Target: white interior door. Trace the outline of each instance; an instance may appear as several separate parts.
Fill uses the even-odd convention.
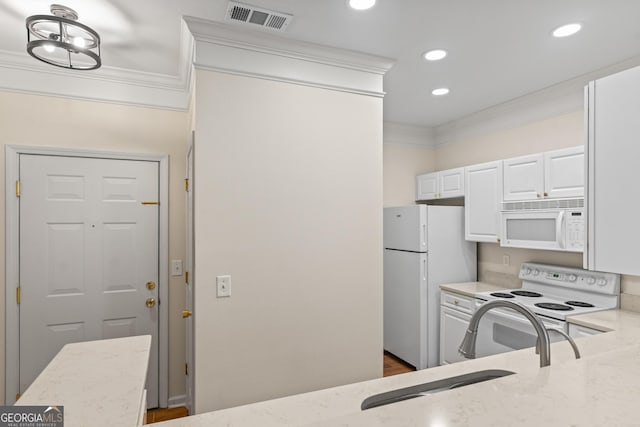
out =
[[[195,370],[194,357],[193,324],[193,289],[194,279],[193,274],[194,244],[193,209],[193,181],[194,147],[192,143],[187,152],[186,171],[186,225],[186,241],[185,264],[186,271],[185,284],[185,301],[186,305],[185,309],[188,316],[185,317],[186,347],[185,351],[186,367],[185,371],[186,377],[186,405],[190,414],[194,414],[193,408],[194,402],[194,368]]]
[[[20,329],[20,392],[24,391],[60,349],[67,343],[148,334],[153,336],[147,383],[148,407],[158,407],[158,304],[159,256],[159,212],[157,203],[142,203],[159,201],[159,162],[21,154],[19,163],[21,188],[19,203],[20,241],[19,260],[21,301],[19,307]]]

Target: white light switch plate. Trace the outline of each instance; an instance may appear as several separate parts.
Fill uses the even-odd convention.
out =
[[[171,263],[171,275],[174,276],[181,276],[183,273],[183,267],[182,260],[172,260]]]
[[[224,275],[216,277],[217,295],[218,298],[229,297],[231,296],[231,275]]]

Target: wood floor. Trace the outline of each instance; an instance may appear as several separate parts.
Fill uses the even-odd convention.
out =
[[[188,416],[188,411],[186,407],[177,407],[175,408],[161,408],[149,410],[147,411],[146,420],[146,424],[148,424],[160,422]]]
[[[178,407],[165,409],[161,408],[147,411],[147,424],[159,422],[184,417],[189,415],[186,407]],[[404,373],[414,371],[414,367],[397,358],[389,353],[385,352],[383,364],[384,372],[385,377]]]
[[[401,374],[413,371],[415,371],[415,368],[407,363],[391,354],[392,353],[384,352],[383,373],[384,377]]]

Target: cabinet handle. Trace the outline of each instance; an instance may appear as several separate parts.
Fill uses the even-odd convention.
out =
[[[453,300],[455,301],[453,301],[455,305],[459,305],[459,300],[455,299]]]
[[[545,197],[548,197],[548,193],[546,191],[544,194]]]
[[[539,194],[538,192],[536,195],[537,198],[540,198],[541,196],[540,192]]]

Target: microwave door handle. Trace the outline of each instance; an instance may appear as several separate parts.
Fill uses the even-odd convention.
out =
[[[565,212],[561,210],[558,214],[556,222],[556,242],[558,246],[558,248],[563,249],[564,249],[563,238],[563,232],[564,218]]]

